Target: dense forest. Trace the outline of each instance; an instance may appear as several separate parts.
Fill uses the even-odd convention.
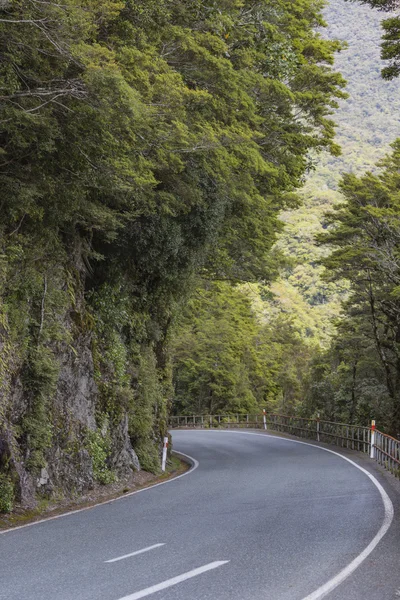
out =
[[[323,150],[338,154],[331,115],[343,93],[344,79],[331,67],[340,43],[320,37],[322,3],[311,0],[194,0],[111,0],[57,3],[34,0],[14,0],[0,5],[0,187],[1,191],[0,256],[0,470],[3,509],[11,506],[13,498],[29,506],[39,497],[78,495],[98,482],[107,483],[133,469],[159,470],[160,447],[174,395],[170,346],[177,320],[189,298],[219,285],[272,280],[278,267],[270,252],[281,226],[279,212],[297,203],[293,192],[302,184],[313,154]],[[245,328],[231,360],[247,346],[254,394],[239,388],[243,373],[234,373],[225,395],[247,407],[265,399],[264,371],[270,360],[266,351],[254,353],[247,338],[254,333],[253,311],[245,299],[242,308],[232,307]]]
[[[400,108],[399,83],[386,68],[388,64],[380,60],[381,21],[390,25],[395,38],[393,18],[368,6],[343,0],[333,0],[323,9],[327,27],[321,30],[322,37],[340,40],[345,44],[335,58],[335,66],[345,77],[348,97],[340,100],[334,119],[338,125],[336,139],[341,147],[341,156],[313,155],[313,167],[298,195],[301,200],[301,207],[282,211],[280,217],[285,227],[271,253],[277,260],[278,277],[267,286],[258,284],[247,285],[230,291],[230,298],[220,319],[215,318],[224,297],[211,290],[201,308],[197,298],[184,319],[182,342],[178,346],[175,371],[177,398],[176,410],[190,412],[211,410],[212,406],[231,408],[231,401],[225,395],[227,379],[220,361],[202,362],[204,337],[206,331],[208,357],[218,353],[221,326],[232,312],[232,304],[239,290],[249,303],[247,318],[253,318],[256,333],[246,339],[253,339],[252,350],[258,357],[264,350],[262,401],[260,405],[260,388],[252,367],[247,367],[248,345],[237,351],[238,333],[245,328],[238,320],[232,328],[229,344],[225,333],[224,351],[236,357],[237,364],[230,372],[243,370],[247,375],[240,380],[252,402],[235,404],[235,410],[257,404],[271,411],[314,416],[318,413],[327,419],[368,424],[371,418],[377,418],[380,427],[398,436],[400,429],[398,414],[397,349],[395,326],[397,315],[393,291],[383,279],[388,276],[389,264],[382,259],[373,280],[380,288],[374,291],[376,314],[372,315],[360,290],[350,284],[363,277],[363,261],[353,263],[352,269],[341,267],[346,255],[352,254],[358,232],[347,238],[345,248],[329,257],[337,243],[343,248],[342,234],[323,236],[338,227],[344,232],[342,207],[335,218],[329,214],[345,202],[351,203],[348,180],[340,181],[345,172],[361,176],[367,171],[377,174],[380,168],[378,163],[390,150],[390,145],[400,134]],[[390,217],[391,227],[395,227],[396,208],[394,203]],[[391,313],[389,322],[385,302],[389,302]],[[206,380],[212,402],[206,400]],[[391,253],[396,254],[396,243],[393,237]],[[379,187],[378,181],[371,177],[369,184]],[[389,182],[389,174],[384,170],[383,180]],[[394,258],[389,269],[394,270]],[[394,194],[396,184],[391,180]],[[201,380],[201,392],[197,385]]]
[[[39,498],[78,496],[98,483],[107,484],[135,470],[159,471],[161,445],[170,413],[251,412],[263,409],[365,421],[374,415],[389,432],[400,430],[397,232],[398,144],[382,167],[375,166],[399,132],[396,58],[392,43],[385,38],[383,51],[391,62],[381,79],[379,58],[380,14],[368,6],[333,0],[327,8],[322,0],[66,0],[62,4],[32,0],[4,1],[0,5],[0,511],[11,510],[14,501],[33,507]],[[393,22],[384,35],[395,36]]]

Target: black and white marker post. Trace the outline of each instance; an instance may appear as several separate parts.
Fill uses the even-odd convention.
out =
[[[370,458],[373,459],[375,458],[375,453],[376,433],[376,424],[375,420],[372,420],[371,425],[371,439],[370,454]]]
[[[165,436],[164,439],[163,449],[162,458],[162,471],[165,472],[166,466],[167,455],[168,443],[168,436]]]

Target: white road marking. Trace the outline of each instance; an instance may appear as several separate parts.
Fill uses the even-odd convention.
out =
[[[208,564],[165,581],[132,594],[119,599],[120,600],[138,600],[160,591],[176,585],[204,573],[217,568],[231,561],[216,561]]]
[[[6,534],[30,527],[76,514],[89,510],[94,509],[99,506],[110,504],[137,494],[148,491],[159,486],[171,483],[194,472],[199,465],[198,461],[189,455],[173,450],[173,453],[183,456],[192,462],[192,467],[187,471],[182,474],[162,482],[148,486],[148,487],[125,494],[117,498],[100,502],[92,506],[86,507],[43,519],[33,522],[3,530],[0,530],[0,535]]]
[[[311,444],[306,442],[259,433],[231,431],[218,431],[218,433],[232,433],[238,435],[253,435],[281,440],[313,447],[335,455],[343,459],[362,472],[369,478],[378,490],[381,496],[384,507],[384,518],[381,526],[377,534],[363,551],[339,573],[312,593],[302,600],[320,600],[325,597],[348,578],[365,560],[372,552],[385,535],[390,527],[394,517],[394,507],[388,495],[382,486],[374,476],[365,469],[350,459],[334,451],[315,444]]]
[[[131,557],[142,554],[165,545],[165,543],[160,543],[144,548],[134,552],[112,559],[103,562],[108,563],[113,563]]]

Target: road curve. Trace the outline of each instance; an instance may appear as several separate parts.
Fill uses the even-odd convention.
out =
[[[358,569],[326,596],[315,594],[360,555],[381,530],[387,516],[380,491],[367,475],[339,456],[315,447],[280,438],[237,432],[203,431],[173,431],[174,448],[193,457],[199,462],[198,468],[184,477],[96,508],[0,535],[0,600],[7,600],[159,600],[302,600],[326,597],[332,600],[394,600],[400,592],[400,544],[396,522]]]

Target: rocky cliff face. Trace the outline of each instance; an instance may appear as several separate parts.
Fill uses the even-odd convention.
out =
[[[26,506],[34,506],[39,497],[79,495],[91,489],[95,481],[107,483],[142,467],[154,471],[158,470],[161,439],[166,427],[166,409],[165,364],[160,369],[153,347],[155,343],[146,332],[144,315],[135,315],[131,300],[119,285],[114,288],[99,288],[89,301],[85,298],[83,278],[79,277],[72,294],[67,288],[66,270],[60,269],[57,276],[42,281],[41,297],[31,293],[15,300],[14,310],[3,311],[0,335],[0,376],[1,380],[0,413],[0,475],[13,486],[15,499]],[[160,339],[156,351],[160,353]]]

